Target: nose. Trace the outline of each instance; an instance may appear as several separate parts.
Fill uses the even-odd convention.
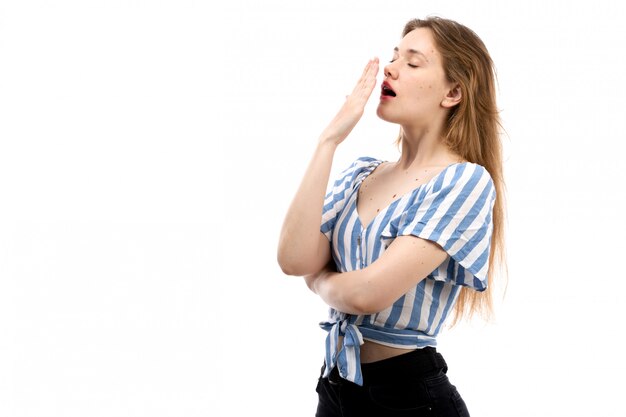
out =
[[[393,64],[394,63],[390,63],[384,67],[384,74],[385,78],[389,77],[390,78],[396,79],[397,77],[397,71]]]

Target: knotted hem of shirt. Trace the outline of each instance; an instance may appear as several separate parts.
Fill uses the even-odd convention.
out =
[[[326,339],[325,371],[322,377],[328,377],[333,368],[337,365],[339,376],[360,386],[363,386],[363,380],[360,363],[360,347],[363,343],[363,337],[357,326],[348,322],[348,318],[335,322],[324,322],[320,323],[321,327],[328,332]],[[343,346],[337,353],[337,350],[340,335],[343,336]]]

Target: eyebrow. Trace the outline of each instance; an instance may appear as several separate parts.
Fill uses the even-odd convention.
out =
[[[421,51],[413,49],[408,49],[407,52],[413,55],[419,55],[428,62],[428,60],[427,58]],[[395,52],[399,52],[399,48],[395,46],[394,51]]]

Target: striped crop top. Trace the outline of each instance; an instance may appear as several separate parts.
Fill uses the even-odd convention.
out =
[[[444,262],[388,308],[375,314],[365,315],[351,315],[330,308],[328,319],[319,324],[327,332],[324,377],[336,366],[342,377],[359,385],[363,383],[360,365],[360,346],[365,339],[393,347],[410,349],[436,346],[436,337],[455,303],[461,286],[467,286],[479,291],[486,289],[492,227],[492,212],[495,199],[495,187],[487,170],[480,165],[468,162],[449,165],[432,179],[399,198],[380,211],[366,228],[361,224],[357,212],[357,197],[360,183],[384,161],[362,156],[342,172],[327,193],[324,203],[321,230],[329,239],[333,258],[339,272],[346,272],[365,268],[376,260],[397,236],[412,235],[435,242],[447,252],[448,256]],[[337,352],[339,335],[344,336],[343,347]]]

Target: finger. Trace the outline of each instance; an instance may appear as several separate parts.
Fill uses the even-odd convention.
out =
[[[379,59],[375,58],[374,59],[370,61],[370,63],[367,68],[367,70],[363,77],[361,78],[360,83],[362,88],[370,85],[371,81],[376,79],[376,76],[378,72],[378,60]]]
[[[371,62],[373,63],[369,66],[368,71],[366,75],[366,78],[375,78],[378,72],[379,68],[378,59],[376,58]]]
[[[367,73],[372,63],[372,60],[370,59],[364,68],[360,78],[363,78]]]
[[[351,95],[355,98],[363,99],[367,100],[371,94],[376,80],[376,75],[378,71],[378,58],[373,58],[375,59],[370,59],[365,67],[361,76],[354,87],[350,95],[345,97],[348,99]]]
[[[368,62],[364,68],[362,73],[357,82],[357,86],[359,84],[364,77],[366,77],[367,74],[369,70],[371,64],[371,60]]]
[[[364,79],[366,78],[371,70],[372,66],[374,63],[375,62],[371,59],[370,59],[364,68],[362,73],[357,82],[357,85]]]
[[[358,90],[358,93],[363,96],[369,97],[371,94],[376,84],[376,76],[378,72],[378,61],[376,57],[370,65],[366,74],[360,81],[358,87],[354,90]]]

